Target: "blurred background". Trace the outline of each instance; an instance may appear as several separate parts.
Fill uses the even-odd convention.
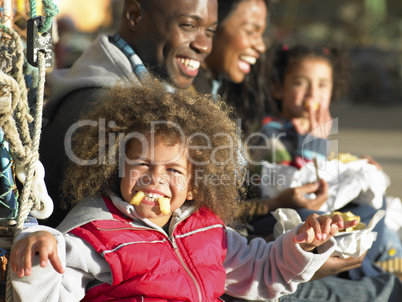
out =
[[[287,44],[302,43],[322,46],[335,44],[347,50],[351,60],[351,75],[348,94],[332,104],[331,112],[334,118],[339,118],[338,134],[331,136],[330,140],[338,140],[339,151],[352,153],[358,155],[370,155],[381,164],[386,173],[390,176],[391,184],[386,195],[402,197],[402,17],[402,0],[271,0],[269,26],[266,35],[268,41],[280,41]],[[69,67],[88,46],[99,33],[114,33],[118,27],[124,0],[54,0],[60,11],[57,17],[58,38],[55,45],[55,68]],[[22,5],[26,0],[15,0],[16,5]]]

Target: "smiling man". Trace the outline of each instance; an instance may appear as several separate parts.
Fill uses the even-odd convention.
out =
[[[60,208],[61,196],[60,186],[66,166],[69,161],[65,144],[66,134],[71,125],[78,121],[83,112],[91,110],[91,105],[107,89],[114,86],[119,80],[128,80],[142,85],[150,75],[156,75],[173,88],[186,88],[191,85],[201,63],[212,51],[212,41],[217,25],[218,0],[125,0],[121,24],[118,33],[112,36],[100,35],[75,63],[70,69],[56,70],[48,76],[48,84],[50,88],[50,98],[44,109],[45,126],[42,133],[40,149],[40,158],[46,170],[45,180],[48,191],[55,205],[55,211],[44,224],[56,226],[67,213]]]
[[[197,74],[200,64],[210,53],[212,49],[212,41],[217,25],[217,0],[180,0],[170,1],[153,0],[149,1],[127,1],[125,17],[119,32],[120,36],[132,47],[147,67],[155,73],[179,88],[185,88],[189,86]]]

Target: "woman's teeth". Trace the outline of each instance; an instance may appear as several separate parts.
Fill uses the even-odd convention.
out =
[[[186,58],[178,58],[179,62],[186,66],[187,67],[192,69],[195,70],[199,69],[200,65],[200,62],[198,61]]]
[[[251,65],[254,65],[256,63],[257,59],[255,58],[256,57],[243,55],[239,58],[242,60],[246,62]]]

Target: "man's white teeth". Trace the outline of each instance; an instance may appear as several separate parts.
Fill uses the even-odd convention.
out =
[[[243,55],[240,57],[241,59],[242,60],[250,64],[250,65],[254,65],[255,64],[257,60],[256,58],[252,56],[247,56]]]
[[[183,58],[179,58],[178,60],[183,64],[188,67],[194,70],[198,69],[200,66],[200,62],[198,61],[186,58],[187,59]]]

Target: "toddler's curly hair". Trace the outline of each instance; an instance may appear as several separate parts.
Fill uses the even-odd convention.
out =
[[[81,162],[72,164],[67,170],[63,190],[66,198],[72,205],[85,197],[106,193],[110,190],[120,194],[119,164],[126,148],[126,138],[133,133],[139,133],[147,137],[153,135],[168,145],[181,143],[183,133],[188,147],[188,155],[192,163],[190,184],[196,209],[206,205],[227,223],[234,217],[243,191],[242,184],[245,172],[241,158],[246,156],[239,131],[234,119],[234,110],[220,100],[216,101],[205,95],[196,95],[186,91],[167,92],[166,87],[156,81],[141,87],[132,84],[120,83],[114,88],[105,93],[93,111],[80,121],[90,122],[94,125],[81,127],[73,137],[72,152]],[[99,150],[106,150],[102,158]],[[97,159],[95,164],[90,164],[93,159]],[[155,121],[163,122],[156,125]]]

